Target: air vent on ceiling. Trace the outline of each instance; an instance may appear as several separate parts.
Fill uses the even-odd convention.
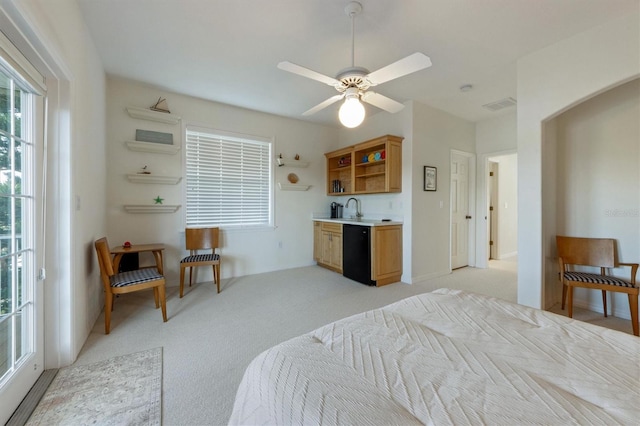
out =
[[[506,108],[511,107],[516,105],[517,103],[516,99],[509,97],[493,102],[483,105],[483,107],[491,111],[497,111]]]

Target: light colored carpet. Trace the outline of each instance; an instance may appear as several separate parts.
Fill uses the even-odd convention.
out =
[[[116,357],[88,365],[75,365],[60,369],[26,424],[31,426],[42,425],[161,425],[162,364],[162,348],[153,349]]]
[[[517,258],[507,261],[491,261],[488,269],[464,268],[442,277],[410,285],[399,283],[378,288],[362,285],[325,269],[315,266],[285,270],[225,280],[218,295],[212,282],[185,288],[184,299],[179,299],[177,287],[167,287],[169,321],[164,324],[159,310],[154,309],[152,292],[136,292],[118,298],[112,318],[111,335],[104,335],[104,317],[99,317],[75,364],[91,363],[98,359],[163,345],[164,366],[163,375],[163,425],[225,425],[230,415],[238,386],[248,363],[263,351],[276,344],[342,318],[391,303],[406,297],[444,287],[466,290],[514,301],[517,297]]]

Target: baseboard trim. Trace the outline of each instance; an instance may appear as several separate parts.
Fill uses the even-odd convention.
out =
[[[33,412],[58,372],[58,369],[51,369],[47,370],[44,370],[10,418],[5,426],[24,426]]]
[[[604,310],[602,304],[596,303],[591,303],[585,300],[576,300],[574,297],[573,303],[574,307],[577,307],[589,310],[589,311],[601,313],[604,315]],[[618,318],[629,320],[631,320],[630,312],[626,309],[627,310],[618,309],[614,309],[610,314]],[[608,305],[610,311],[611,310],[609,301]]]
[[[410,283],[412,284],[425,281],[436,278],[451,274],[452,273],[451,269],[446,271],[441,271],[423,275],[414,277],[411,278],[411,282]]]

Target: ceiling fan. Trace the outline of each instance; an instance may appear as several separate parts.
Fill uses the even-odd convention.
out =
[[[333,78],[293,63],[286,61],[278,63],[277,68],[333,86],[340,93],[327,99],[303,113],[304,116],[311,115],[325,108],[342,99],[346,98],[339,111],[339,119],[345,127],[354,128],[361,124],[364,119],[365,113],[364,107],[359,101],[363,101],[391,113],[399,112],[405,105],[383,95],[369,90],[369,88],[432,66],[430,58],[422,53],[417,52],[373,72],[369,72],[366,68],[355,66],[354,42],[355,38],[355,18],[362,10],[362,5],[358,2],[352,0],[345,8],[346,14],[351,18],[352,26],[352,45],[351,66],[342,70]]]

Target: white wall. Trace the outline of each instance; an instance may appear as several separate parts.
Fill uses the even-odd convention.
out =
[[[451,150],[455,150],[475,154],[475,124],[420,103],[415,103],[414,114],[414,140],[411,162],[414,173],[412,193],[413,205],[412,259],[414,267],[412,274],[414,282],[420,281],[450,273],[451,233],[450,196]],[[423,167],[426,165],[437,167],[437,192],[423,191]],[[475,158],[470,163],[469,188],[475,187]],[[474,229],[471,225],[469,234],[474,235]],[[475,206],[471,205],[470,212],[475,210]],[[473,262],[473,252],[469,261]],[[473,199],[476,194],[471,194]]]
[[[618,243],[619,261],[636,263],[640,260],[640,80],[636,79],[599,95],[567,111],[556,118],[557,158],[557,206],[556,219],[557,233],[561,235],[602,238],[615,238]],[[600,292],[577,288],[574,294],[574,304],[597,311],[603,311]],[[625,294],[615,294],[610,307],[616,316],[630,318],[628,300]],[[613,272],[619,276],[629,278],[629,268],[621,268]],[[556,278],[550,285],[559,286]]]
[[[221,235],[222,279],[313,264],[313,232],[311,219],[313,212],[328,211],[329,202],[326,196],[324,153],[333,149],[338,139],[337,129],[234,107],[165,91],[137,82],[109,77],[107,95],[107,157],[109,181],[107,194],[108,216],[108,237],[112,245],[128,240],[134,243],[161,242],[167,245],[164,262],[169,287],[178,284],[180,259],[184,254],[184,208],[173,214],[130,214],[123,210],[123,204],[153,204],[153,198],[159,195],[165,199],[164,204],[183,204],[182,195],[184,181],[177,185],[151,185],[130,183],[124,175],[136,172],[146,164],[153,173],[183,176],[182,163],[183,148],[177,155],[168,155],[134,152],[127,149],[123,141],[135,139],[135,129],[141,129],[174,133],[174,144],[182,144],[184,124],[193,124],[231,132],[275,138],[274,157],[280,153],[287,159],[299,154],[302,160],[311,162],[308,168],[275,168],[275,181],[286,182],[286,176],[293,171],[300,177],[300,184],[311,185],[309,191],[282,191],[275,187],[275,228],[260,230],[223,230]],[[166,97],[171,112],[181,117],[183,124],[174,126],[131,118],[126,111],[126,106],[149,107],[159,98]],[[212,281],[211,272],[202,268],[199,272],[198,281]],[[141,262],[148,263],[150,259],[141,258]]]
[[[543,129],[545,121],[573,106],[609,88],[631,79],[640,74],[640,11],[585,32],[526,56],[518,61],[518,169],[519,219],[518,303],[544,309],[545,293],[543,280],[545,265],[543,261],[550,241],[549,236],[543,234],[543,207],[546,201],[543,197],[542,178],[545,167],[542,160],[544,139]]]
[[[76,2],[72,0],[16,0],[3,2],[3,6],[12,11],[17,24],[31,43],[31,47],[39,56],[33,60],[47,78],[49,106],[47,208],[46,259],[47,277],[45,284],[45,369],[67,365],[74,361],[101,311],[102,287],[93,245],[94,239],[106,230],[105,209],[105,78],[102,65]]]

